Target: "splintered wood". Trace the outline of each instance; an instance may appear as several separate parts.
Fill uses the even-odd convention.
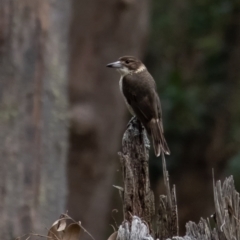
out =
[[[214,217],[215,223],[210,225],[209,219],[200,219],[200,222],[197,224],[191,221],[186,224],[186,234],[183,238],[178,236],[178,215],[175,185],[171,190],[169,182],[169,178],[164,157],[162,154],[163,173],[165,188],[165,195],[160,195],[160,201],[157,212],[155,212],[154,197],[153,193],[150,188],[149,173],[149,151],[150,145],[145,131],[134,117],[128,125],[128,127],[123,137],[122,146],[122,152],[119,154],[122,167],[123,177],[123,188],[117,187],[120,191],[123,202],[123,206],[124,220],[117,233],[112,235],[110,240],[140,240],[145,239],[151,240],[155,239],[164,240],[168,239],[183,240],[240,240],[240,222],[239,193],[235,190],[233,178],[232,176],[226,179],[222,186],[220,181],[213,182],[214,199],[215,209]]]
[[[120,158],[122,167],[124,187],[123,188],[123,205],[124,217],[127,221],[132,222],[132,216],[135,215],[141,218],[145,221],[149,228],[150,232],[152,231],[152,221],[154,213],[154,197],[153,193],[150,188],[148,161],[149,157],[149,141],[144,130],[139,122],[135,119],[133,119],[130,124],[123,137],[122,147],[122,151],[120,154]]]
[[[215,226],[211,227],[209,219],[205,220],[206,219],[201,218],[199,223],[190,222],[186,224],[186,236],[173,238],[171,239],[186,240],[240,240],[240,224],[239,197],[239,193],[235,190],[233,177],[231,176],[225,180],[222,186],[220,181],[214,182],[213,181],[214,202],[215,208],[215,212],[213,216],[215,222]]]
[[[129,223],[133,223],[133,219],[135,219],[135,224],[139,218],[144,221],[153,237],[155,235],[153,228],[153,218],[155,214],[154,195],[150,188],[149,173],[149,149],[150,147],[146,132],[141,126],[141,125],[136,119],[132,119],[123,137],[122,147],[122,151],[120,154],[120,158],[122,166],[123,178],[124,185],[122,197],[123,199],[123,205],[124,217]],[[168,173],[167,173],[165,160],[163,155],[163,164],[164,178],[167,196],[160,195],[160,204],[158,212],[157,231],[156,235],[162,239],[178,235],[177,211],[175,187],[171,191],[169,184]],[[138,218],[133,218],[133,216],[138,216]],[[138,225],[140,226],[140,221]]]
[[[166,191],[166,196],[164,195],[160,195],[160,201],[159,208],[157,214],[157,230],[156,237],[160,239],[166,239],[170,237],[177,236],[178,234],[178,214],[177,210],[176,191],[175,187],[174,185],[172,190],[171,190],[169,182],[168,172],[166,168],[166,164],[164,155],[162,155],[163,174],[165,187]]]

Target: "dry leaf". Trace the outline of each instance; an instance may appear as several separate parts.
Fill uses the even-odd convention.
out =
[[[60,219],[56,220],[52,225],[53,226],[58,224],[60,220]]]
[[[61,219],[63,220],[60,220],[56,226],[57,230],[57,231],[61,231],[65,230],[67,224],[66,223],[66,219]]]
[[[59,219],[55,221],[52,225],[52,227],[56,225],[56,230],[59,231],[63,231],[66,227],[67,223],[66,222],[66,217],[65,219],[63,214],[62,214]]]
[[[108,240],[116,240],[117,238],[117,234],[118,232],[117,231],[113,233],[109,236]]]
[[[71,223],[73,224],[68,225],[68,227],[67,227],[63,236],[63,240],[78,240],[79,238],[81,228],[79,224],[75,223]]]
[[[55,225],[51,227],[48,233],[48,237],[52,239],[53,240],[62,240],[63,232],[61,232],[57,231],[57,226],[55,223]]]

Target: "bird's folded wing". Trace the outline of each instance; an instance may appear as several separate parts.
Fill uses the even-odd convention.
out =
[[[129,75],[124,78],[122,87],[123,93],[128,103],[132,108],[135,113],[140,120],[149,122],[152,118],[159,118],[161,109],[160,103],[156,90],[155,82],[152,80],[141,82],[141,85],[136,83],[140,80],[135,76]],[[145,76],[149,78],[152,76]]]
[[[152,102],[152,100],[148,95],[144,97],[139,98],[139,95],[138,97],[135,95],[131,93],[129,93],[125,95],[127,100],[129,104],[132,108],[134,112],[139,119],[144,125],[146,128],[146,124],[153,118],[158,118],[158,116],[156,102]]]

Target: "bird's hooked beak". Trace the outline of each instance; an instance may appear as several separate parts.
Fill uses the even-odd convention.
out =
[[[106,67],[115,68],[122,68],[122,65],[120,61],[115,61],[117,62],[110,63],[106,65]]]

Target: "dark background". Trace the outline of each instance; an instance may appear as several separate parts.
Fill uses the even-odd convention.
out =
[[[180,231],[183,236],[185,231],[184,226],[187,221],[199,221],[200,217],[209,217],[213,212],[212,171],[214,167],[215,179],[223,179],[230,174],[234,175],[236,187],[240,186],[240,2],[236,0],[152,0],[91,0],[87,1],[73,0],[2,0],[0,4],[0,177],[0,239],[9,240],[28,232],[45,233],[46,229],[61,213],[67,211],[75,220],[80,220],[85,228],[97,239],[105,239],[112,231],[113,215],[119,225],[122,221],[122,208],[118,193],[111,185],[121,185],[121,174],[117,152],[121,150],[121,138],[130,117],[120,94],[118,85],[119,75],[110,69],[105,68],[106,64],[116,60],[123,55],[134,55],[141,58],[156,80],[162,104],[165,134],[172,154],[167,157],[167,162],[171,183],[176,184],[179,213]],[[150,176],[153,189],[157,196],[164,193],[161,171],[161,161],[151,153],[150,166]],[[90,239],[84,233],[81,239]],[[112,209],[118,209],[118,213],[112,213]]]

